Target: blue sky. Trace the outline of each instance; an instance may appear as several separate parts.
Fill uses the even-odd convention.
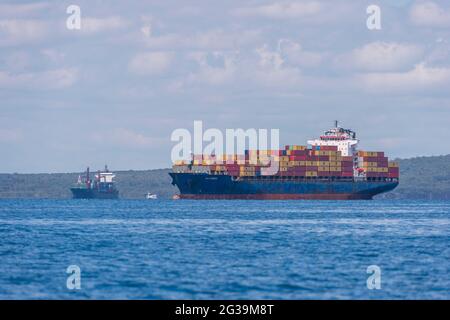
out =
[[[0,172],[52,172],[79,171],[88,165],[96,169],[107,163],[113,170],[170,167],[171,133],[178,128],[192,129],[194,120],[202,120],[205,128],[279,128],[281,143],[301,144],[327,130],[335,119],[358,132],[364,150],[384,150],[392,157],[449,154],[450,147],[450,1],[349,1],[345,0],[263,1],[75,1],[0,1]],[[66,29],[67,6],[75,4],[81,7],[81,30]],[[381,30],[368,30],[366,7],[376,3],[381,9]]]

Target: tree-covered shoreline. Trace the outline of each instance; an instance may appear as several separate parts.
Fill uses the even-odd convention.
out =
[[[400,166],[400,184],[394,191],[377,196],[378,199],[450,199],[450,155],[442,156],[419,157],[407,159],[398,159]],[[81,173],[76,173],[4,174],[0,174],[0,198],[29,198],[64,199],[71,198],[70,187],[74,184]],[[169,199],[178,192],[177,188],[171,184],[171,179],[169,175],[170,169],[158,169],[154,170],[139,170],[115,171],[117,186],[120,191],[120,197],[126,199],[144,199],[147,192],[155,193],[162,199]]]

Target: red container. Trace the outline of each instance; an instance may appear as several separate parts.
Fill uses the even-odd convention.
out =
[[[290,154],[296,156],[301,156],[306,155],[308,154],[308,150],[291,150]]]
[[[343,171],[341,174],[342,177],[353,177],[353,172],[347,172]]]
[[[338,150],[337,146],[320,146],[320,150],[335,151],[337,151]]]
[[[289,157],[290,161],[302,161],[306,159],[306,156],[292,156],[292,155]]]
[[[397,167],[389,167],[388,172],[388,177],[393,178],[399,178],[399,168]]]
[[[303,172],[293,172],[288,175],[293,176],[301,177],[306,175],[305,174],[304,172]]]
[[[378,162],[385,161],[389,160],[387,158],[382,156],[377,156],[379,157],[363,157],[364,161],[369,162]]]
[[[392,174],[396,173],[394,174],[399,174],[399,168],[397,167],[389,167],[388,170],[389,173],[394,173]]]

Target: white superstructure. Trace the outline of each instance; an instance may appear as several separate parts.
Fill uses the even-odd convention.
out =
[[[105,183],[113,183],[113,179],[115,178],[115,174],[109,171],[106,165],[105,168],[103,172],[98,172],[98,174],[94,177],[96,178],[98,182]]]
[[[335,121],[335,127],[325,132],[319,139],[310,140],[306,141],[312,146],[337,146],[339,152],[341,151],[342,156],[354,156],[357,151],[357,145],[359,141],[356,137],[356,133],[348,129],[345,129],[338,126],[338,121]]]

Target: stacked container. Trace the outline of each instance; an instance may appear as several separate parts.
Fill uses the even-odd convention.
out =
[[[388,165],[388,172],[389,178],[399,178],[399,164],[396,162],[389,162]]]
[[[314,146],[308,147],[300,145],[288,145],[282,150],[246,150],[244,155],[225,155],[221,156],[209,155],[194,155],[192,162],[180,161],[175,162],[173,168],[175,172],[186,172],[190,170],[196,173],[207,173],[247,177],[266,175],[285,176],[289,177],[324,178],[332,177],[343,178],[353,178],[355,168],[358,173],[363,173],[368,178],[399,178],[399,168],[397,163],[388,161],[383,152],[357,151],[357,161],[354,165],[353,156],[343,156],[336,146]],[[275,172],[262,169],[275,166]]]
[[[358,151],[358,167],[360,171],[365,173],[366,177],[371,178],[398,178],[398,165],[396,170],[392,168],[392,174],[390,174],[390,165],[387,157],[384,156],[384,152],[362,151]]]

